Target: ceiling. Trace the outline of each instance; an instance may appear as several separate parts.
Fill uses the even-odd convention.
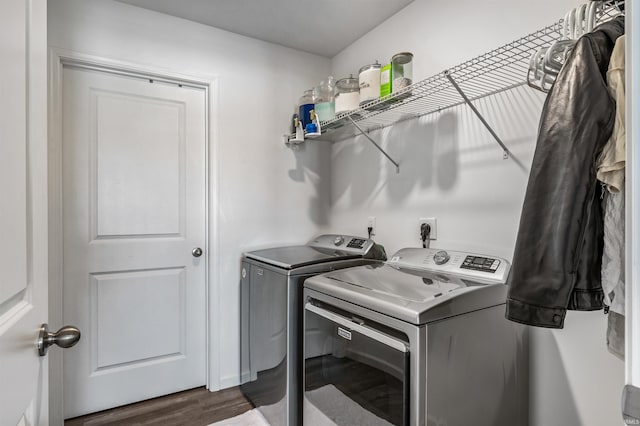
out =
[[[136,6],[190,20],[247,36],[331,58],[359,38],[414,0],[180,0],[117,0]]]

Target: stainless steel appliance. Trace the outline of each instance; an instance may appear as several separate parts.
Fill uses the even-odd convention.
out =
[[[302,292],[304,280],[319,273],[386,260],[383,249],[368,238],[332,234],[322,235],[305,245],[273,248],[245,253],[242,265],[241,305],[241,388],[244,394],[261,412],[273,426],[301,424],[302,380]]]
[[[345,269],[309,278],[304,284],[305,322],[304,349],[304,424],[324,424],[349,425],[508,426],[528,424],[528,342],[524,326],[505,320],[506,280],[511,266],[504,258],[442,250],[407,248],[399,251],[387,262]]]

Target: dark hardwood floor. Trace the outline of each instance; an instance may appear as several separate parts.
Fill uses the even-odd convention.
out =
[[[215,392],[210,392],[203,387],[194,389],[128,405],[64,421],[66,426],[92,426],[115,425],[129,426],[138,425],[197,426],[205,426],[215,422],[241,414],[253,408],[252,404],[245,398],[237,387]]]

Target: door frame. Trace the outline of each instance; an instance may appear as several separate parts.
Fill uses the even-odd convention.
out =
[[[626,20],[626,70],[635,71],[626,73],[626,139],[625,220],[625,237],[626,241],[625,252],[626,263],[625,280],[626,285],[625,328],[625,383],[640,388],[640,328],[636,323],[640,315],[640,264],[638,256],[640,252],[640,185],[637,180],[640,176],[640,150],[636,144],[640,138],[640,77],[637,71],[637,67],[640,63],[640,56],[633,50],[638,48],[640,32],[640,5],[630,3],[627,7]]]
[[[219,258],[219,213],[218,202],[219,186],[217,144],[218,136],[218,76],[185,74],[171,70],[101,57],[58,48],[49,47],[48,92],[48,200],[49,228],[49,324],[53,330],[63,326],[63,252],[62,123],[63,71],[64,66],[107,72],[114,74],[136,77],[195,87],[205,90],[205,139],[205,154],[206,158],[205,175],[206,234],[205,239],[205,271],[206,293],[205,303],[206,315],[206,386],[210,391],[220,390],[219,319],[213,313],[218,311],[220,275]],[[63,424],[63,365],[62,351],[51,351],[49,360],[50,400],[50,424]]]

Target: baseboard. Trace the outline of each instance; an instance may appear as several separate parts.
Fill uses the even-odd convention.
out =
[[[237,386],[241,383],[240,382],[238,375],[230,375],[232,376],[221,377],[219,383],[221,391],[223,389],[224,389]]]

